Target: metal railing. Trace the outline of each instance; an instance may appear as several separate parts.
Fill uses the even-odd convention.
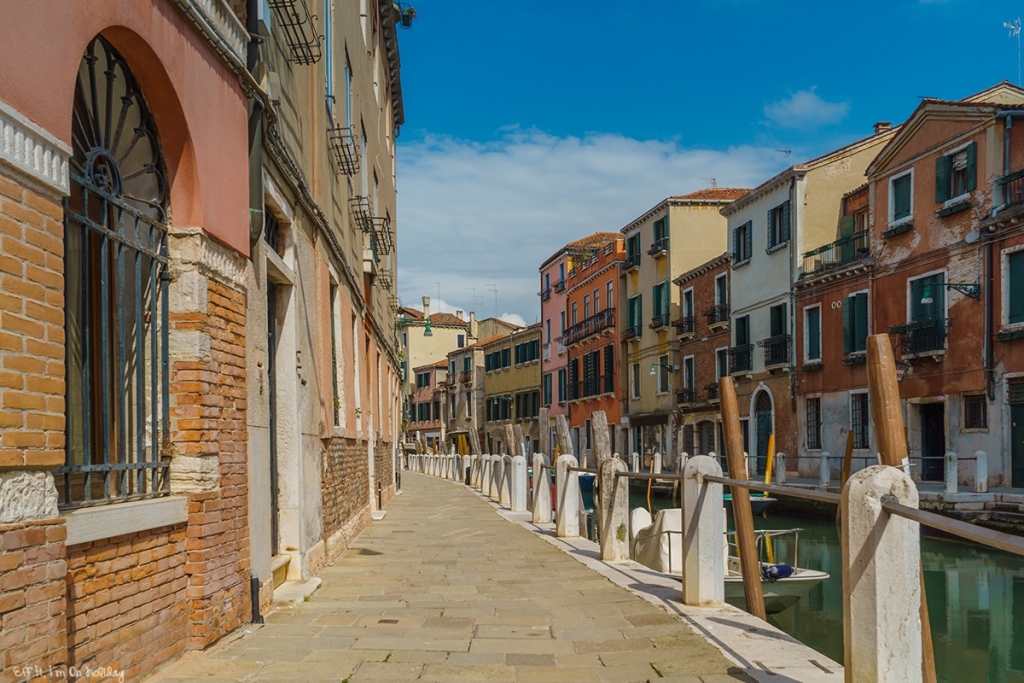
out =
[[[669,237],[663,237],[656,240],[648,251],[648,255],[656,255],[662,252],[667,251],[669,242]]]
[[[539,295],[542,301],[546,301],[550,299],[551,295],[551,288],[549,287],[539,291]]]
[[[286,43],[291,53],[290,61],[304,66],[318,62],[322,57],[322,51],[320,37],[314,24],[315,15],[311,13],[306,0],[268,0],[269,9],[273,10],[277,25],[281,28]]]
[[[564,291],[566,286],[566,279],[560,279],[554,283],[553,287],[554,291],[559,293]]]
[[[473,379],[474,372],[472,370],[459,372],[459,379],[460,383],[472,383]]]
[[[764,349],[764,363],[766,367],[787,364],[790,362],[790,348],[791,336],[787,334],[782,335],[778,335],[759,341],[758,345]]]
[[[640,265],[640,259],[641,257],[639,253],[634,253],[636,254],[631,254],[626,257],[621,266],[623,270],[629,270]]]
[[[350,177],[359,172],[359,149],[355,140],[354,129],[350,127],[344,127],[335,124],[330,126],[327,131],[328,135],[328,145],[338,172]]]
[[[678,335],[691,334],[695,333],[695,317],[691,315],[689,316],[684,316],[674,321],[673,324],[676,328]]]
[[[573,383],[569,384],[569,400],[578,400],[607,393],[614,392],[614,374],[609,373],[604,375],[594,377]]]
[[[622,333],[622,339],[627,340],[639,337],[642,333],[642,325],[638,324],[636,324],[625,327]]]
[[[730,312],[728,304],[719,304],[709,308],[706,312],[709,327],[719,324],[727,324],[729,321],[729,314]]]
[[[1006,207],[1010,207],[1024,205],[1024,168],[1001,178],[997,182],[1004,187],[1004,198]]]
[[[745,344],[729,348],[730,369],[730,373],[747,372],[752,371],[752,357],[753,345],[749,344]]]
[[[897,327],[890,328],[890,333],[899,335],[899,345],[906,354],[916,354],[944,350],[949,328],[951,324],[951,318],[944,318],[919,322]]]
[[[717,383],[711,383],[706,386],[706,397],[709,402],[713,402],[719,400],[719,388]]]
[[[650,325],[651,329],[659,329],[665,327],[669,325],[669,319],[670,315],[666,311],[666,313],[659,314],[652,317]]]
[[[570,327],[563,333],[562,342],[567,345],[575,343],[601,331],[615,326],[616,320],[614,308],[607,308]]]
[[[864,230],[845,237],[811,251],[807,252],[803,255],[803,269],[804,275],[819,273],[851,263],[865,257],[869,252],[869,240],[868,231]]]
[[[688,389],[682,389],[677,391],[677,404],[691,404],[696,403],[697,397],[697,393],[694,389],[690,388]]]

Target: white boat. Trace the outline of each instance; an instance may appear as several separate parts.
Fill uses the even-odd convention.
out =
[[[762,578],[762,589],[767,613],[774,614],[789,608],[807,595],[814,586],[829,578],[829,573],[799,567],[799,529],[755,531]],[[632,559],[656,571],[680,577],[682,566],[682,521],[681,508],[659,510],[653,521],[647,509],[637,508],[630,513],[630,554]],[[728,541],[733,532],[725,535],[723,546],[726,561],[725,596],[727,603],[746,609],[739,558],[729,552],[736,545]],[[792,556],[792,565],[775,562],[776,549],[783,550],[787,558]]]

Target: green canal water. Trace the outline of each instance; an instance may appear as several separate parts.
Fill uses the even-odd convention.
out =
[[[941,683],[1024,683],[1024,558],[969,543],[925,535],[920,542],[938,678]],[[800,529],[799,563],[802,567],[829,572],[830,578],[812,590],[809,597],[783,612],[768,618],[772,624],[837,662],[843,661],[841,548],[834,520],[772,511],[765,516],[755,516],[755,526],[759,529]],[[678,505],[665,498],[651,498],[654,510]],[[791,560],[791,547],[776,547],[777,561]],[[632,494],[631,508],[646,506],[646,494]]]

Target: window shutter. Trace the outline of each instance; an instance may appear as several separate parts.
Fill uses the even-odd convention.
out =
[[[807,322],[806,328],[804,332],[807,338],[807,355],[809,360],[819,360],[821,356],[820,353],[820,308],[808,309]]]
[[[1024,322],[1024,252],[1015,252],[1008,257],[1009,273],[1009,301],[1007,302],[1008,320],[1010,324]]]
[[[643,318],[642,295],[638,294],[636,297],[636,319],[635,324],[639,326],[642,322]]]
[[[843,308],[844,354],[850,353],[855,349],[853,324],[854,320],[855,297],[848,297],[843,303]]]
[[[868,297],[867,293],[858,293],[855,298],[855,337],[854,342],[855,344],[854,351],[862,351],[866,350],[866,339],[868,332]]]
[[[767,244],[769,249],[776,245],[775,237],[774,220],[773,222],[775,210],[770,208],[767,213]]]
[[[855,233],[856,228],[854,215],[841,216],[840,223],[840,237],[842,238],[847,237]]]
[[[967,148],[967,191],[975,191],[977,182],[977,144],[974,142],[970,142]]]
[[[746,225],[744,233],[745,247],[744,259],[748,259],[751,258],[752,250],[752,222],[748,221]]]
[[[740,250],[740,228],[738,227],[733,229],[733,262],[739,262],[741,257]]]
[[[782,221],[781,231],[782,235],[781,242],[787,242],[790,240],[791,226],[791,207],[790,200],[786,200],[782,206],[782,210],[781,223]]]
[[[662,285],[662,295],[663,299],[662,306],[662,314],[665,315],[669,314],[670,310],[670,291],[668,282],[664,282]]]
[[[952,157],[944,155],[936,158],[935,181],[935,199],[937,203],[945,202],[950,196],[951,174]]]

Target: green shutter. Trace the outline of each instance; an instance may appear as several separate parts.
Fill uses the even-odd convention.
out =
[[[977,184],[977,143],[971,142],[967,147],[967,191],[975,191]]]
[[[638,294],[636,297],[636,319],[635,324],[638,326],[642,324],[643,318],[642,295]]]
[[[740,237],[740,228],[733,228],[733,262],[740,262],[740,245],[739,241]]]
[[[808,309],[807,316],[807,324],[804,332],[807,339],[807,354],[808,360],[820,360],[821,356],[820,351],[820,308]]]
[[[776,245],[774,228],[773,223],[774,213],[775,213],[774,209],[769,209],[767,213],[767,244],[769,249]]]
[[[935,199],[937,203],[945,202],[950,197],[951,173],[952,159],[947,154],[936,158],[935,179]]]
[[[867,293],[860,293],[855,296],[855,312],[854,327],[855,331],[854,346],[855,351],[866,351],[866,340],[868,333],[868,297]]]
[[[1024,322],[1024,251],[1011,254],[1008,258],[1009,282],[1008,292],[1010,297],[1007,304],[1008,318],[1010,324]]]
[[[907,175],[897,180],[893,183],[894,205],[894,219],[897,220],[904,218],[910,215],[911,199],[911,176]]]
[[[663,315],[668,315],[670,312],[670,291],[668,282],[664,282],[662,285],[662,292],[663,302],[662,311]]]
[[[841,217],[839,226],[840,230],[840,239],[854,234],[856,225],[855,224],[855,215],[846,215]]]
[[[661,300],[660,293],[661,284],[655,284],[652,289],[653,310],[653,314],[656,318],[660,313],[659,309]]]
[[[791,205],[790,200],[786,200],[782,206],[782,214],[781,219],[782,225],[781,229],[782,237],[782,242],[787,242],[790,240],[791,228]]]
[[[752,221],[748,221],[744,234],[745,242],[745,250],[744,259],[750,259],[752,255]]]
[[[849,297],[843,301],[843,329],[844,333],[843,338],[844,350],[844,354],[849,354],[855,349],[854,336],[854,319],[855,297]]]

